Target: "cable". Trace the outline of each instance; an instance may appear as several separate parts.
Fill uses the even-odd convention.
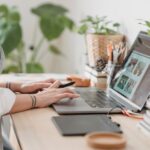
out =
[[[137,119],[143,119],[143,116],[140,114],[131,112],[130,110],[123,110],[123,114],[129,117]]]
[[[107,114],[107,117],[111,117],[110,114],[111,112],[117,108],[121,109],[123,115],[125,115],[125,116],[137,119],[143,119],[143,116],[141,114],[132,112],[132,111],[125,109],[123,106],[119,105],[117,106],[116,106],[110,109]]]
[[[118,105],[114,107],[109,110],[107,114],[107,117],[111,117],[109,116],[112,111],[118,108],[122,110],[123,112],[124,108],[125,107]]]

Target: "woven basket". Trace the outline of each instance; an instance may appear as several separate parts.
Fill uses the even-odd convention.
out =
[[[116,44],[122,41],[123,41],[124,37],[124,35],[119,35],[121,34],[115,35],[105,35],[91,34],[87,34],[86,37],[86,41],[88,54],[88,58],[89,64],[91,67],[95,67],[96,65],[96,61],[101,57],[105,59],[107,61],[108,58],[107,53],[107,48],[106,48],[108,43],[111,41],[114,43],[112,44]]]

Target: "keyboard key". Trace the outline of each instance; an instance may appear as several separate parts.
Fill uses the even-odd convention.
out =
[[[96,91],[87,91],[83,90],[85,91],[77,91],[89,106],[95,108],[95,107],[106,108],[111,108],[116,106],[117,105],[116,102],[117,101],[115,101],[110,97],[108,97],[104,91],[98,91],[100,90]]]

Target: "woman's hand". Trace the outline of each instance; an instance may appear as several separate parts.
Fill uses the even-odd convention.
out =
[[[74,91],[68,88],[50,88],[46,89],[43,91],[36,94],[35,95],[37,100],[36,103],[36,107],[40,108],[45,107],[57,102],[62,99],[65,98],[70,98],[70,99],[79,97],[79,94],[78,94]]]
[[[44,90],[42,89],[47,88],[51,86],[56,80],[54,79],[48,79],[46,80],[33,82],[25,83],[18,83],[18,86],[16,85],[17,88],[16,89],[17,92],[24,93],[24,94],[27,93],[37,93],[39,91]]]
[[[39,108],[46,107],[54,103],[55,103],[64,98],[70,98],[70,99],[79,97],[79,95],[74,91],[69,88],[58,88],[60,84],[60,82],[59,81],[55,81],[54,83],[50,85],[50,87],[45,89],[42,91],[35,94],[34,95],[36,98],[36,102],[34,106],[35,107]],[[17,94],[15,103],[12,108],[10,112],[11,113],[19,112],[22,111],[33,108],[33,102],[32,95],[28,94]]]
[[[70,99],[79,97],[79,93],[78,95],[76,92],[69,88],[58,88],[60,84],[60,81],[56,80],[50,87],[44,90],[43,91],[36,94],[35,94],[37,101],[36,107],[43,108],[41,107],[45,107],[57,102],[62,99],[65,98],[70,98]]]

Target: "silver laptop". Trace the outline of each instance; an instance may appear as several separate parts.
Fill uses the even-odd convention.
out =
[[[78,98],[72,100],[68,99],[64,99],[57,103],[53,105],[54,109],[60,114],[80,114],[103,113],[109,113],[107,112],[115,113],[120,113],[122,108],[128,109],[135,112],[140,111],[141,111],[144,106],[146,102],[148,97],[148,93],[150,92],[150,37],[145,34],[146,33],[140,32],[133,45],[129,54],[125,60],[120,70],[113,78],[111,82],[110,87],[107,92],[102,91],[95,88],[77,88],[76,90],[81,96]]]

